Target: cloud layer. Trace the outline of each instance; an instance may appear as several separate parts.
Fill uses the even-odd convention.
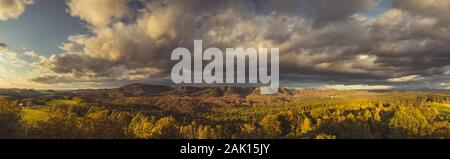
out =
[[[221,48],[232,47],[277,47],[281,49],[281,79],[286,86],[297,86],[307,82],[313,85],[323,85],[327,87],[362,86],[359,88],[446,88],[449,84],[450,67],[448,63],[450,59],[450,4],[448,0],[394,0],[392,7],[379,15],[369,16],[364,14],[378,8],[379,0],[337,0],[333,1],[323,0],[269,0],[247,1],[209,0],[119,0],[115,1],[101,0],[68,0],[68,10],[71,15],[78,17],[89,25],[91,33],[83,35],[74,35],[69,37],[69,42],[62,45],[64,53],[51,56],[43,65],[47,70],[46,74],[30,79],[38,83],[69,83],[92,82],[100,84],[108,84],[131,81],[142,81],[165,77],[173,64],[169,61],[172,50],[178,47],[192,48],[194,39],[204,40],[204,47],[217,47]]]
[[[9,19],[12,19],[17,18],[25,11],[27,6],[33,4],[33,0],[0,0],[0,21],[5,21]]]

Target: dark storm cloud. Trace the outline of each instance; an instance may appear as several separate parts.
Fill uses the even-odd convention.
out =
[[[34,82],[46,84],[52,84],[65,83],[69,83],[78,82],[76,81],[78,80],[65,77],[51,76],[42,76],[40,77],[35,77],[30,80],[33,82]]]
[[[1,43],[0,41],[0,51],[2,49],[6,49],[8,47],[5,43]]]
[[[261,0],[259,4],[260,4],[261,9],[267,12],[271,12],[275,11],[277,12],[298,15],[304,16],[309,18],[314,21],[315,26],[325,26],[330,23],[344,20],[348,20],[349,17],[357,13],[363,13],[369,11],[377,6],[378,0],[334,0],[332,1],[326,0],[268,0]]]
[[[304,3],[309,3],[309,5],[306,5],[304,8],[314,19],[316,26],[324,26],[330,23],[330,22],[334,22],[348,19],[351,16],[357,13],[363,13],[371,10],[377,6],[378,0],[332,0],[334,1],[326,0],[316,0],[312,1],[308,1]]]
[[[62,73],[60,74],[69,73],[74,73],[78,75],[82,75],[88,72],[97,72],[99,73],[107,71],[108,69],[112,67],[111,63],[102,59],[96,58],[92,58],[90,57],[77,54],[64,54],[56,58],[56,57],[50,59],[54,67],[50,67],[50,69],[56,73]]]
[[[65,75],[98,82],[109,81],[146,80],[167,75],[173,63],[168,61],[172,50],[178,47],[192,48],[194,39],[204,40],[204,48],[211,47],[225,48],[230,47],[280,47],[281,80],[288,84],[294,83],[368,85],[390,85],[398,87],[411,87],[415,84],[433,88],[444,86],[450,74],[450,68],[448,64],[450,60],[450,29],[448,22],[450,12],[447,0],[414,1],[414,3],[404,0],[395,0],[392,8],[376,17],[367,17],[360,15],[377,7],[379,0],[336,0],[332,1],[322,0],[281,0],[231,1],[202,0],[184,1],[180,0],[140,1],[142,5],[136,15],[130,15],[126,0],[115,1],[107,4],[119,9],[113,12],[96,9],[96,4],[102,1],[82,0],[78,1],[70,1],[71,14],[88,22],[91,27],[92,35],[71,36],[69,43],[63,46],[66,53],[51,57],[49,68],[53,73],[33,80],[40,83],[67,82],[71,78],[60,78]],[[134,21],[125,23],[120,20],[131,16],[136,17]],[[424,9],[430,6],[434,11]],[[96,14],[83,14],[91,11]]]
[[[437,19],[439,25],[448,26],[450,23],[450,1],[446,0],[394,0],[393,5],[396,8],[398,8],[406,11],[412,14],[417,15],[423,16],[432,17]]]

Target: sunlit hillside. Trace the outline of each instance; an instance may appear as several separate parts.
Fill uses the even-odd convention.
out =
[[[207,88],[183,87],[170,87],[136,84],[115,89],[66,91],[42,91],[22,90],[21,96],[17,96],[18,90],[3,90],[0,108],[0,138],[120,138],[139,138],[146,139],[171,138],[194,139],[210,139],[231,138],[236,139],[259,138],[342,139],[351,138],[378,139],[391,138],[450,138],[450,92],[392,92],[350,91],[306,89],[302,90],[283,89],[276,95],[258,95],[258,88],[223,87]]]

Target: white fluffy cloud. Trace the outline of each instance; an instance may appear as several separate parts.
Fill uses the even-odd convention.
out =
[[[9,19],[11,19],[18,18],[26,9],[27,5],[29,5],[33,4],[33,0],[0,0],[0,21],[5,21]]]
[[[77,16],[91,24],[95,26],[105,26],[109,24],[113,21],[121,18],[129,14],[130,10],[127,5],[130,0],[68,0],[69,13],[73,16]]]

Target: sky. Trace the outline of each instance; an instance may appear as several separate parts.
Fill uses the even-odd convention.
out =
[[[39,1],[34,1],[34,5],[29,5],[23,13],[16,19],[8,20],[0,22],[0,41],[8,44],[11,50],[17,51],[21,51],[24,49],[34,50],[45,55],[49,55],[62,52],[59,48],[62,42],[67,41],[67,37],[70,35],[88,32],[82,21],[75,17],[71,17],[69,13],[66,10],[66,5],[64,0],[59,0],[55,1],[49,0],[41,0]]]
[[[256,48],[260,47],[280,48],[280,75],[281,85],[285,87],[302,88],[309,87],[331,89],[450,89],[450,0],[280,0],[253,0],[241,1],[219,0],[66,0],[0,0],[0,88],[70,89],[89,88],[109,88],[131,83],[165,84],[170,82],[169,74],[173,64],[170,60],[170,54],[176,48],[181,47],[192,48],[194,39],[203,40],[205,48],[210,47],[226,48],[231,47]]]

